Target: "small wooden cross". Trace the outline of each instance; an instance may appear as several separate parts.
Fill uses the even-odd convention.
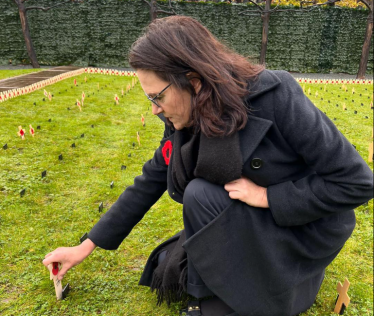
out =
[[[61,264],[57,262],[50,263],[47,268],[50,272],[50,280],[53,280],[54,282],[55,289],[56,295],[57,300],[60,300],[65,299],[70,289],[70,287],[69,283],[63,288],[62,289],[62,284],[60,280],[57,279],[57,277],[58,273],[61,268]]]
[[[350,299],[348,295],[347,294],[350,283],[347,278],[345,280],[343,285],[339,282],[337,286],[337,290],[339,294],[338,297],[334,311],[334,312],[340,314],[341,316],[344,312],[345,308],[347,308],[350,302]]]

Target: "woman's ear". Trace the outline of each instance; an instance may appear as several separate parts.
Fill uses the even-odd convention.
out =
[[[200,90],[202,86],[201,77],[198,73],[194,72],[189,72],[187,75],[187,77],[189,80],[195,91],[195,94],[197,94]]]

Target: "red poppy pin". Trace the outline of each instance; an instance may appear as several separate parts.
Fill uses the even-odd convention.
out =
[[[168,141],[166,141],[162,149],[162,154],[165,161],[166,165],[169,165],[171,155],[172,151],[172,143],[169,139]]]

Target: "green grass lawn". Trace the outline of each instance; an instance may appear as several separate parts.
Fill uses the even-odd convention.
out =
[[[16,76],[37,72],[45,70],[46,69],[37,68],[39,69],[27,69],[21,70],[23,69],[15,70],[0,70],[0,80],[6,79],[9,78]]]
[[[77,77],[78,87],[73,86],[74,77],[45,88],[55,96],[52,101],[44,100],[43,90],[9,100],[0,104],[0,315],[7,315],[177,315],[182,304],[156,306],[156,296],[137,284],[149,254],[158,244],[183,228],[181,206],[172,201],[166,194],[157,202],[116,251],[97,250],[80,265],[70,270],[63,280],[63,285],[70,282],[71,290],[66,300],[56,301],[53,283],[49,279],[49,273],[42,263],[44,255],[58,247],[78,245],[80,237],[100,219],[99,204],[103,201],[105,213],[110,206],[141,171],[143,163],[151,158],[163,134],[163,123],[151,113],[150,105],[138,84],[125,96],[121,97],[121,90],[131,83],[131,77],[121,77],[83,74]],[[357,220],[356,229],[341,253],[327,270],[325,279],[315,305],[302,316],[322,315],[333,315],[337,283],[347,277],[351,283],[349,291],[351,304],[344,315],[373,315],[373,200],[368,205],[356,208]],[[337,126],[355,146],[364,159],[368,159],[368,149],[372,134],[373,117],[370,105],[373,88],[368,85],[355,85],[355,94],[341,90],[341,85],[328,85],[326,92],[323,85],[312,84],[304,86],[311,89],[310,99],[332,119]],[[86,95],[82,113],[75,104],[76,100],[81,98],[82,90]],[[26,139],[22,140],[17,134],[19,124],[26,130]],[[29,124],[35,129],[35,137],[29,136]],[[120,98],[120,104],[115,106],[114,97],[116,93]],[[146,127],[141,126],[141,114],[145,117]],[[136,132],[140,132],[141,146],[137,141]],[[48,175],[42,179],[41,174],[45,169]],[[26,189],[25,195],[20,197],[21,189]],[[57,159],[61,153],[64,160]],[[126,170],[121,170],[122,165],[126,165]],[[342,109],[345,101],[347,110]],[[4,143],[9,147],[2,150]],[[109,188],[114,180],[114,188]]]

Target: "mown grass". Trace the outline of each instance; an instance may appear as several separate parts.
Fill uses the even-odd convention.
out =
[[[149,101],[144,97],[139,83],[125,97],[121,98],[121,89],[131,82],[131,78],[94,75],[87,75],[88,82],[84,82],[85,75],[77,76],[78,86],[73,86],[73,77],[45,89],[54,95],[53,101],[44,100],[43,90],[0,103],[0,314],[5,315],[177,315],[183,304],[156,307],[156,296],[137,284],[149,254],[159,243],[182,229],[181,206],[175,203],[165,194],[151,209],[116,252],[98,249],[81,264],[68,272],[62,284],[70,283],[71,291],[65,300],[56,302],[53,285],[49,278],[49,271],[41,264],[45,254],[60,246],[73,246],[79,244],[79,238],[97,222],[102,214],[97,209],[102,201],[106,212],[127,186],[131,185],[135,176],[141,174],[141,168],[145,161],[151,158],[162,136],[163,124],[158,118],[151,115]],[[327,270],[325,281],[314,306],[302,316],[322,315],[332,315],[336,294],[336,284],[347,276],[351,283],[349,294],[352,302],[344,315],[373,315],[373,200],[368,205],[357,208],[357,226],[352,236],[337,258]],[[328,85],[326,92],[323,85],[305,85],[306,89],[311,88],[311,100],[334,121],[338,127],[356,147],[366,161],[372,134],[372,111],[369,106],[373,92],[371,85],[354,86],[356,91],[354,95],[349,91],[342,91],[341,86]],[[87,94],[82,113],[75,104],[76,99],[80,99],[83,90]],[[22,140],[16,135],[20,124],[26,129],[26,140]],[[35,128],[36,132],[34,139],[28,133],[29,123]],[[114,94],[120,95],[120,105],[114,105]],[[137,144],[136,134],[139,130],[142,145]],[[145,116],[146,126],[141,125],[141,114]],[[43,179],[40,174],[47,169],[47,176]],[[20,191],[25,188],[27,193],[21,198]],[[347,111],[342,109],[342,102],[346,102]],[[4,144],[9,145],[7,150],[1,149]],[[121,165],[126,165],[126,170],[121,170]],[[57,159],[61,153],[64,160]],[[114,180],[114,188],[109,187]]]
[[[1,80],[17,76],[36,72],[43,71],[44,69],[39,68],[37,69],[24,69],[5,71],[7,70],[0,70],[0,80]]]

